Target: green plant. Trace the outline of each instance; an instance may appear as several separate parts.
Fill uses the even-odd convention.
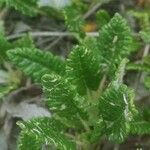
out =
[[[16,70],[12,69],[10,64],[8,64],[8,58],[7,53],[6,55],[7,50],[17,48],[15,47],[22,48],[24,47],[29,48],[33,48],[35,47],[33,43],[33,41],[30,35],[26,35],[19,39],[12,42],[8,41],[6,37],[4,31],[3,24],[1,21],[0,28],[0,66],[0,99],[1,99],[11,91],[19,87],[22,76],[21,72],[18,70]]]
[[[149,44],[150,42],[150,15],[148,11],[141,12],[137,11],[129,11],[129,13],[138,19],[140,27],[140,32],[139,32],[142,39],[146,44]]]
[[[143,41],[145,45],[144,51],[143,54],[142,60],[135,63],[130,63],[127,68],[130,70],[138,71],[143,73],[147,73],[145,75],[144,83],[147,88],[150,89],[150,56],[148,50],[149,52],[150,44],[150,15],[148,10],[143,11],[145,12],[134,11],[130,11],[129,13],[138,19],[140,28],[140,33],[139,31],[140,36]]]
[[[99,140],[105,137],[112,141],[119,143],[124,141],[129,134],[150,134],[150,123],[142,118],[143,117],[137,110],[134,104],[134,91],[128,87],[123,82],[123,78],[125,71],[125,67],[128,60],[126,59],[132,51],[132,45],[133,41],[131,32],[125,20],[117,12],[110,21],[102,27],[98,38],[89,38],[85,37],[81,39],[79,45],[74,47],[66,60],[63,60],[56,56],[54,56],[49,52],[44,52],[38,49],[26,47],[22,48],[17,48],[7,51],[7,55],[11,61],[23,71],[26,75],[31,76],[34,81],[42,85],[45,97],[45,102],[47,106],[52,113],[53,114],[51,118],[38,118],[25,122],[19,122],[18,124],[22,129],[19,140],[18,149],[23,150],[40,150],[45,145],[49,146],[54,144],[58,149],[67,150],[81,149],[90,150],[98,146]]]
[[[150,56],[145,56],[142,60],[142,61],[135,63],[130,63],[127,68],[130,70],[140,71],[141,72],[146,73],[145,76],[144,83],[147,88],[150,89]]]
[[[8,7],[12,8],[11,7],[15,8],[15,9],[20,11],[24,14],[31,16],[33,16],[37,14],[38,10],[38,6],[37,2],[39,1],[35,0],[25,0],[21,1],[15,0],[1,0],[0,2],[0,6],[4,6]]]

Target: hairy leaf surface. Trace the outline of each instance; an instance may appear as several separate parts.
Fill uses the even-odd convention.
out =
[[[129,130],[129,122],[132,118],[131,102],[131,95],[125,85],[120,85],[120,87],[116,87],[115,85],[111,85],[104,93],[100,99],[100,105],[99,109],[100,111],[100,116],[102,117],[105,124],[105,128],[106,134],[109,138],[111,140],[121,142],[128,136]]]
[[[116,70],[121,60],[128,55],[131,51],[131,46],[132,42],[131,33],[129,28],[125,20],[117,13],[116,13],[114,17],[112,18],[108,24],[103,26],[101,32],[100,30],[100,35],[98,41],[98,46],[100,53],[100,54],[102,57],[101,64],[102,62],[105,66],[105,71],[110,73],[107,74],[111,77],[112,77]]]
[[[43,52],[37,49],[33,48],[16,48],[18,49],[9,50],[7,54],[8,54],[10,60],[17,66],[27,75],[32,76],[35,81],[40,82],[43,75],[47,73],[51,73],[54,72],[60,74],[64,74],[65,70],[65,65],[63,61],[57,57],[52,55],[51,53],[47,52]]]
[[[31,16],[35,15],[37,12],[37,0],[20,0],[22,1],[18,0],[1,0],[0,3],[1,5],[4,4],[8,7],[12,7],[16,9],[17,10],[21,11],[23,14]]]
[[[89,49],[86,47],[82,46],[80,46],[75,47],[69,56],[68,60],[67,61],[67,72],[69,77],[72,78],[73,84],[74,82],[77,86],[78,92],[82,95],[86,94],[87,90],[88,89],[93,90],[97,90],[101,77],[100,70],[101,72],[100,67],[99,60],[94,50],[93,49]]]
[[[60,76],[51,74],[52,75],[44,75],[42,78],[43,89],[45,94],[47,97],[46,104],[48,105],[49,109],[53,111],[55,113],[62,118],[66,118],[68,122],[70,122],[77,125],[77,126],[80,125],[80,118],[85,119],[87,118],[87,114],[81,110],[78,106],[78,101],[76,101],[76,94],[77,94],[73,87],[71,86],[67,80]]]
[[[65,129],[65,126],[57,120],[56,120],[52,118],[41,118],[37,119],[34,119],[23,123],[19,123],[19,125],[22,129],[22,130],[19,141],[19,150],[26,150],[27,148],[30,150],[41,150],[44,145],[44,144],[49,145],[53,144],[54,145],[61,150],[75,150],[75,143],[65,136],[63,133]]]
[[[130,132],[133,134],[143,135],[144,134],[150,134],[150,123],[147,121],[138,121],[134,122],[131,122],[130,125]]]

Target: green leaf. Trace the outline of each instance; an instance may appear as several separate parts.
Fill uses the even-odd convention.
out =
[[[150,73],[150,56],[145,56],[147,57],[144,57],[142,61],[137,63],[130,63],[127,65],[127,69],[130,70],[144,71],[145,72]]]
[[[99,86],[100,80],[102,77],[101,78],[100,67],[101,69],[99,62],[98,56],[95,50],[93,49],[89,49],[83,46],[78,46],[76,47],[75,47],[69,56],[69,57],[67,61],[67,71],[68,75],[71,79],[72,82],[77,85],[78,92],[82,95],[86,94],[87,93],[87,89],[93,90],[97,90]]]
[[[142,107],[142,111],[140,108],[141,112],[140,113],[142,112],[142,116],[143,120],[150,122],[150,106],[148,105],[144,105],[144,107]]]
[[[146,12],[129,11],[129,13],[138,19],[141,29],[140,33],[139,31],[141,37],[146,44],[150,44],[150,17],[149,13],[145,11]]]
[[[100,139],[105,133],[105,124],[102,119],[99,119],[94,125],[94,129],[92,131],[89,135],[89,140],[91,143],[96,142],[98,142]]]
[[[23,47],[33,48],[35,47],[33,43],[32,37],[30,35],[26,35],[19,39],[13,42],[12,43],[8,41],[3,32],[2,34],[1,32],[0,37],[0,61],[5,60],[9,59],[8,58],[6,53],[8,49],[9,50],[17,47],[18,48],[25,48]]]
[[[149,66],[145,65],[144,65],[141,63],[136,63],[138,64],[132,63],[131,63],[127,65],[127,69],[130,70],[140,71],[144,71],[150,73],[150,69]]]
[[[110,16],[106,10],[99,10],[96,14],[96,20],[99,28],[101,29],[102,27],[103,26],[107,24],[110,20],[111,19]]]
[[[92,51],[93,51],[93,53],[97,53],[97,55],[95,54],[96,56],[99,55],[99,53],[98,49],[97,44],[98,43],[97,38],[92,37],[88,37],[88,36],[84,38],[84,41],[83,39],[81,44],[83,44],[81,45],[88,49]]]
[[[82,15],[81,15],[84,9],[84,6],[86,6],[81,3],[83,2],[78,2],[80,3],[74,3],[70,6],[69,6],[64,9],[64,13],[65,21],[67,26],[70,31],[79,33],[80,35],[84,35],[83,28],[83,27],[85,23],[83,17],[82,19]]]
[[[64,135],[65,126],[60,122],[59,121],[52,118],[40,118],[36,119],[33,119],[29,121],[21,123],[19,123],[19,125],[22,129],[19,140],[19,144],[18,149],[21,150],[26,150],[27,148],[30,150],[40,150],[44,144],[49,145],[53,144],[54,145],[59,149],[62,150],[75,150],[76,148],[75,143],[68,138]]]
[[[2,33],[1,35],[0,33],[0,62],[1,62],[6,59],[7,59],[6,51],[12,48],[11,42],[10,44]]]
[[[150,76],[149,76],[145,78],[144,83],[147,88],[150,89]]]
[[[144,121],[138,121],[134,122],[131,122],[130,125],[130,132],[133,134],[143,135],[144,134],[150,134],[150,122]]]
[[[67,79],[65,79],[62,77],[58,75],[50,74],[52,75],[44,75],[42,78],[43,89],[46,96],[47,97],[46,102],[46,103],[51,111],[52,111],[56,114],[63,119],[63,118],[68,120],[66,121],[74,124],[71,125],[75,125],[78,126],[81,124],[81,120],[87,119],[87,114],[84,112],[82,111],[85,110],[80,108],[83,106],[79,106],[80,100],[81,99],[77,99],[77,93],[75,89],[71,86]]]
[[[35,48],[35,47],[32,37],[31,38],[30,34],[28,34],[26,35],[12,43],[14,48],[18,47],[16,48],[22,48],[26,47],[31,48]]]
[[[36,14],[37,14],[38,10],[37,9],[37,2],[39,1],[35,0],[20,0],[22,1],[18,0],[1,0],[0,3],[0,5],[4,4],[8,7],[12,7],[16,9],[17,10],[21,11],[22,13],[26,15],[33,16]]]
[[[100,35],[98,41],[98,47],[100,52],[99,56],[100,54],[102,56],[101,61],[102,64],[104,64],[105,72],[109,72],[108,74],[111,79],[112,79],[113,75],[118,67],[122,59],[123,58],[129,55],[132,49],[131,46],[133,41],[132,40],[131,32],[127,24],[125,19],[123,19],[117,12],[108,24],[103,26],[101,32],[100,30]]]
[[[50,52],[43,52],[37,49],[33,48],[15,48],[17,49],[9,50],[7,53],[8,56],[11,61],[22,70],[25,74],[30,76],[37,82],[41,82],[41,78],[44,74],[49,73],[56,72],[54,73],[62,74],[62,76],[65,72],[65,65],[63,61],[64,60],[59,59],[57,56],[53,56]]]
[[[147,31],[140,31],[140,35],[143,40],[146,44],[150,44],[150,31],[146,32]]]
[[[33,133],[28,132],[24,129],[25,130],[22,130],[19,136],[17,148],[17,150],[26,150],[28,146],[28,150],[41,150],[42,146],[42,142],[39,138],[38,141],[36,137]]]
[[[6,95],[12,90],[16,87],[12,85],[13,86],[9,85],[6,85],[8,86],[0,86],[0,99],[1,99]]]
[[[149,13],[147,12],[143,12],[145,11],[141,12],[143,11],[139,12],[141,11],[137,12],[139,11],[130,11],[128,12],[139,20],[139,25],[140,23],[141,30],[145,32],[145,31],[149,31],[150,33],[150,26]]]
[[[112,84],[104,93],[101,97],[99,101],[100,104],[99,105],[100,115],[102,118],[105,125],[105,133],[109,138],[110,140],[118,142],[123,142],[124,139],[128,136],[129,130],[129,121],[132,120],[133,114],[132,115],[131,104],[132,104],[131,99],[132,101],[131,93],[129,93],[129,89],[124,85],[117,86]]]

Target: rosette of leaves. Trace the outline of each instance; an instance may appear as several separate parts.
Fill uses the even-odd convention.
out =
[[[24,150],[28,147],[29,150],[41,150],[44,146],[55,145],[58,149],[65,150],[71,150],[82,149],[89,150],[94,149],[94,145],[98,144],[100,139],[105,136],[110,140],[118,143],[123,142],[130,133],[135,134],[143,134],[150,133],[149,122],[143,121],[142,118],[138,118],[138,112],[135,107],[133,101],[135,92],[123,84],[123,78],[125,66],[127,62],[126,58],[131,52],[130,48],[132,43],[132,39],[129,28],[125,20],[119,14],[115,14],[113,18],[105,25],[102,28],[98,39],[86,39],[79,45],[74,47],[66,60],[63,60],[49,52],[44,52],[35,48],[20,48],[9,50],[7,54],[10,60],[28,76],[32,77],[34,81],[39,83],[42,85],[45,98],[45,102],[47,106],[52,113],[53,114],[51,118],[39,118],[30,120],[30,121],[17,123],[22,129],[19,140],[18,149]]]

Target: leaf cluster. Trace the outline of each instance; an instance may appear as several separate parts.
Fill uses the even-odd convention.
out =
[[[41,83],[45,97],[45,102],[48,108],[54,115],[50,118],[41,118],[19,123],[19,124],[22,129],[20,136],[18,149],[23,150],[27,147],[31,149],[38,150],[47,145],[54,145],[58,148],[64,150],[72,150],[77,149],[80,147],[86,150],[90,148],[92,149],[91,145],[96,143],[100,138],[105,137],[112,141],[120,143],[124,141],[129,134],[148,134],[150,130],[149,122],[137,117],[139,113],[138,113],[133,102],[134,98],[134,92],[123,83],[123,78],[125,67],[127,61],[126,57],[128,57],[132,50],[132,37],[131,32],[124,18],[117,13],[108,23],[103,26],[97,39],[93,38],[83,38],[79,45],[74,47],[66,60],[63,60],[49,52],[44,52],[33,47],[16,48],[7,51],[7,56],[9,57],[10,61],[23,71],[26,75],[31,77],[36,82]]]

